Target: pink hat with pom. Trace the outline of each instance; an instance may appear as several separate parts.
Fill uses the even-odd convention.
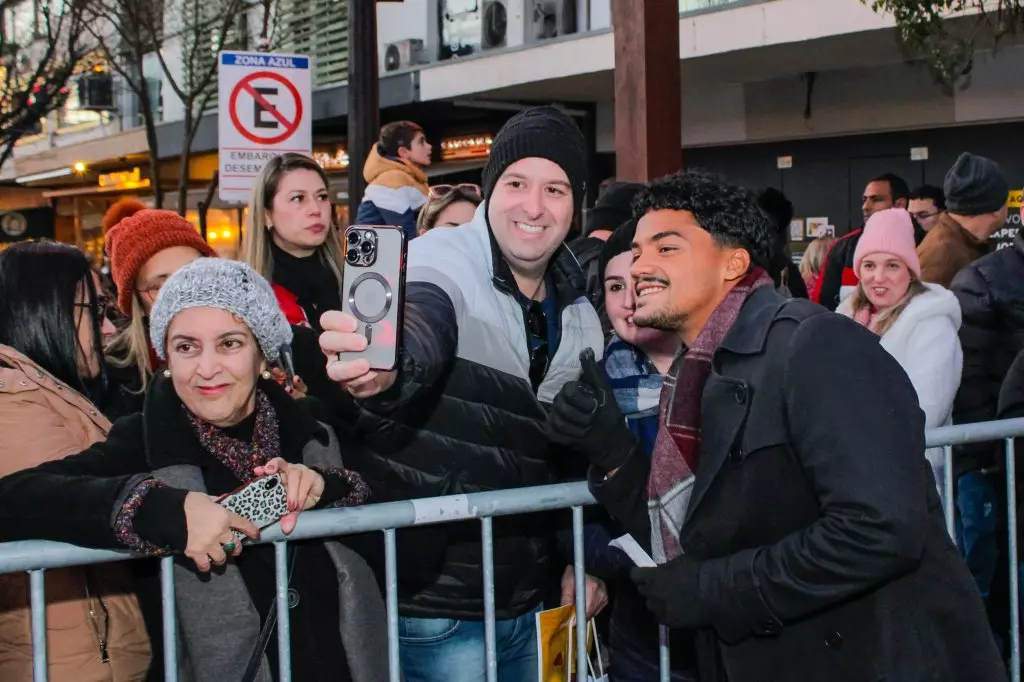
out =
[[[871,254],[880,253],[892,254],[900,258],[919,281],[921,274],[921,267],[916,248],[914,228],[910,214],[903,208],[894,208],[876,212],[868,219],[855,251],[854,260],[854,270],[859,277],[862,260]]]

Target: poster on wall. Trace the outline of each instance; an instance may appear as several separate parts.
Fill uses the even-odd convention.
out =
[[[815,239],[819,237],[825,236],[829,223],[828,217],[808,217],[806,220],[806,234],[809,239]]]
[[[1009,247],[1012,243],[1021,226],[1022,219],[1021,214],[1022,199],[1024,199],[1024,193],[1020,190],[1012,190],[1009,195],[1008,206],[1008,212],[1005,226],[995,233],[990,239],[994,244],[996,249]]]
[[[789,227],[789,237],[790,241],[804,241],[804,236],[805,224],[803,218],[800,218],[791,220]]]

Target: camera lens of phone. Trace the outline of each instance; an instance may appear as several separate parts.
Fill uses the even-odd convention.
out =
[[[368,254],[373,251],[374,245],[368,241],[363,241],[359,248],[364,254]]]
[[[354,246],[360,242],[361,236],[358,231],[353,230],[348,233],[347,238],[349,244]]]
[[[346,258],[349,263],[354,263],[358,262],[359,256],[359,251],[354,248],[347,250]]]

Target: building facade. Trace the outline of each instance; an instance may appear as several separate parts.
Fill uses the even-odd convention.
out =
[[[910,185],[939,184],[960,150],[993,157],[1003,166],[1013,187],[1024,187],[1024,79],[1019,78],[1024,49],[1011,45],[978,54],[968,87],[950,94],[938,87],[922,65],[908,62],[898,46],[892,18],[876,14],[860,0],[679,0],[683,164],[716,170],[751,188],[778,187],[790,197],[800,218],[822,218],[840,234],[860,224],[860,194],[868,179],[887,171],[902,175]],[[559,102],[577,116],[593,150],[591,187],[615,173],[614,46],[610,0],[408,0],[377,3],[382,123],[407,117],[423,125],[435,147],[435,163],[428,172],[435,182],[475,181],[485,160],[491,135],[518,109],[529,104]],[[148,146],[131,90],[115,85],[118,106],[108,111],[83,108],[79,97],[45,122],[42,132],[19,143],[14,160],[0,169],[0,181],[31,191],[20,195],[27,207],[48,206],[54,211],[57,237],[97,249],[99,217],[113,198],[130,193],[146,198]],[[332,176],[332,192],[341,206],[347,196],[347,3],[339,0],[302,0],[275,15],[280,49],[314,57],[314,144],[317,155]],[[159,65],[147,64],[152,99],[159,111],[159,157],[165,180],[177,184],[183,110]],[[187,214],[194,219],[216,165],[216,110],[207,110],[192,144]],[[211,240],[226,254],[237,248],[243,207],[214,201],[210,210]],[[248,35],[259,35],[257,18],[250,17]],[[168,191],[167,208],[177,208],[175,192]]]

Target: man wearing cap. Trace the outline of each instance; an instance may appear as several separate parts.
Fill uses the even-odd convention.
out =
[[[954,402],[953,419],[958,425],[996,419],[1001,386],[1016,356],[1024,347],[1024,237],[1018,232],[1010,246],[984,255],[991,247],[979,237],[988,237],[1005,223],[1007,191],[1005,179],[989,174],[989,180],[994,186],[987,197],[979,196],[975,210],[991,209],[997,205],[1001,193],[1003,203],[997,212],[974,217],[979,230],[961,238],[976,245],[969,262],[952,278],[950,287],[960,303],[962,314],[960,337],[964,358],[961,383]],[[1005,522],[1006,505],[1000,489],[1003,475],[999,466],[1002,460],[1002,443],[979,443],[956,447],[954,460],[957,483],[957,500],[962,527],[957,535],[969,567],[974,575],[983,597],[989,598],[994,622],[1008,615],[992,589],[1006,588],[1004,575],[1000,581],[994,581],[997,569],[1004,560],[999,554],[1006,551],[999,526]]]
[[[555,107],[536,107],[516,114],[495,137],[483,178],[484,200],[471,222],[457,230],[432,230],[409,244],[402,347],[396,371],[372,372],[365,360],[341,361],[336,354],[363,350],[367,344],[352,316],[336,311],[324,314],[321,345],[329,360],[328,371],[377,420],[366,431],[370,480],[386,478],[387,494],[416,498],[538,485],[553,481],[551,462],[565,459],[565,451],[549,442],[545,428],[546,408],[563,384],[578,377],[580,351],[604,346],[599,319],[585,295],[582,272],[563,242],[584,196],[587,159],[585,140],[573,120]],[[407,682],[484,680],[484,592],[479,524],[467,523],[417,529],[420,545],[434,550],[398,570],[402,667]],[[549,517],[533,515],[494,520],[494,589],[499,677],[512,681],[536,678],[535,616],[558,571],[552,553],[554,531]],[[599,602],[595,595],[589,595],[588,606]]]
[[[964,152],[948,172],[944,182],[944,192],[946,199],[946,212],[940,216],[936,225],[918,247],[918,254],[921,264],[923,281],[948,287],[961,270],[990,251],[989,238],[1006,224],[1009,185],[998,164],[990,159]]]

